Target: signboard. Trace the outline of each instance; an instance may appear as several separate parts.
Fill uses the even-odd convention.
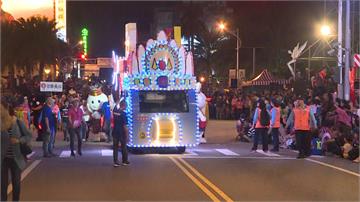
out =
[[[56,28],[58,29],[57,33],[57,37],[65,42],[66,42],[67,38],[66,37],[66,0],[56,0],[55,3],[55,12]]]
[[[83,53],[86,57],[88,54],[88,34],[89,32],[87,28],[83,28],[81,31],[82,41],[83,49]]]
[[[233,87],[233,88],[237,87],[241,85],[242,81],[245,81],[245,73],[246,73],[245,69],[239,69],[238,72],[238,80],[235,79],[237,79],[236,76],[236,69],[229,69],[229,86]]]
[[[238,76],[239,80],[244,81],[245,79],[245,73],[246,73],[245,69],[239,69]]]
[[[229,79],[236,79],[236,69],[229,69]]]
[[[97,65],[100,66],[112,67],[112,58],[97,58]]]
[[[238,76],[239,80],[245,80],[245,73],[246,73],[245,69],[239,69],[238,72]],[[229,69],[229,79],[236,79],[236,69]]]
[[[63,92],[63,82],[47,82],[44,81],[40,82],[40,92]]]
[[[136,23],[129,23],[125,25],[125,57],[128,57],[129,53],[133,51],[136,51],[137,35],[137,30]]]

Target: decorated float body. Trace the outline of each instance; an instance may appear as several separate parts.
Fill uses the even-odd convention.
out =
[[[129,54],[127,58],[127,70],[124,74],[123,87],[126,96],[127,112],[129,132],[129,138],[128,147],[133,148],[176,148],[181,152],[185,151],[185,147],[193,147],[199,144],[200,139],[198,110],[196,91],[196,79],[194,75],[193,57],[191,52],[187,53],[182,45],[179,47],[174,40],[168,39],[162,30],[158,35],[156,40],[151,39],[147,41],[146,48],[141,45],[137,47],[137,51]]]

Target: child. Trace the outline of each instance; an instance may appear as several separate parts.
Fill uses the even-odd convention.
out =
[[[322,141],[319,137],[317,129],[316,131],[314,131],[312,140],[311,141],[311,155],[322,155]]]
[[[331,129],[330,129],[327,127],[323,127],[323,129],[322,127],[320,131],[321,143],[321,148],[323,155],[325,155],[327,151],[327,143],[330,141],[331,137]]]
[[[238,119],[240,120],[237,120],[236,124],[237,132],[238,135],[236,139],[242,142],[250,142],[250,138],[245,135],[248,133],[248,132],[250,128],[250,124],[249,123],[246,119],[242,118]]]
[[[349,157],[349,153],[352,149],[352,137],[350,136],[346,136],[344,139],[345,143],[342,147],[342,154],[343,158],[348,159]]]

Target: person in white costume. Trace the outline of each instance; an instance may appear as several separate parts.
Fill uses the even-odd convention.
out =
[[[206,114],[206,96],[201,91],[201,83],[197,83],[196,86],[197,99],[197,103],[199,108],[198,115],[200,120],[199,121],[199,127],[201,138],[201,143],[206,143],[205,134],[205,130],[207,121]]]

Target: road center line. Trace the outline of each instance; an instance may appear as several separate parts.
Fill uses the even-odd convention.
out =
[[[178,158],[179,160],[180,161],[186,166],[196,175],[204,182],[210,187],[217,193],[226,201],[228,202],[232,202],[234,201],[221,190],[211,182],[205,177],[197,170],[184,160],[180,158]]]
[[[23,181],[26,176],[42,161],[40,160],[36,160],[30,164],[29,167],[28,167],[22,172],[21,177],[21,181]],[[13,188],[11,183],[8,185],[8,189],[7,194],[11,193]]]
[[[188,176],[195,184],[195,185],[199,187],[212,201],[216,202],[220,202],[220,200],[207,188],[195,177],[182,165],[176,159],[172,157],[168,157],[186,174],[184,175]]]
[[[358,177],[360,177],[360,174],[358,173],[353,172],[339,167],[331,165],[331,164],[326,163],[312,159],[308,158],[306,159],[305,160],[315,163],[325,166],[341,171],[349,174],[354,175]]]

